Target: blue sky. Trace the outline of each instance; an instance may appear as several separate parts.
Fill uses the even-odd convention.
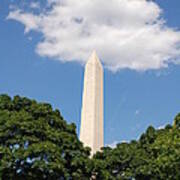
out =
[[[46,49],[42,49],[37,50],[37,45],[44,40],[48,36],[38,29],[32,27],[32,22],[30,25],[14,16],[8,19],[7,18],[10,12],[14,12],[18,7],[24,10],[23,18],[26,12],[32,13],[23,3],[23,1],[12,1],[2,0],[0,3],[0,93],[7,93],[12,96],[19,95],[35,99],[41,102],[48,102],[52,104],[54,108],[59,108],[64,118],[69,122],[74,122],[77,126],[77,130],[79,134],[81,106],[83,82],[83,72],[84,68],[82,64],[84,64],[91,52],[91,47],[89,50],[84,49],[81,54],[75,54],[76,49],[71,48],[69,51],[64,51],[70,47],[66,46],[66,37],[64,43],[61,39],[64,48],[61,48],[62,54],[53,54]],[[124,53],[122,57],[115,51],[109,50],[107,54],[103,52],[103,48],[112,48],[112,46],[104,46],[102,48],[97,46],[97,52],[105,67],[104,77],[105,105],[104,103],[105,119],[105,144],[109,144],[126,140],[136,139],[150,124],[157,128],[168,123],[172,123],[173,118],[180,110],[180,86],[179,82],[180,74],[180,67],[178,64],[179,55],[173,55],[169,61],[168,67],[163,68],[165,62],[158,58],[146,65],[144,60],[138,61],[141,57],[133,53],[134,60],[128,64],[123,68],[123,61],[117,58],[124,58],[127,63],[129,55]],[[161,18],[166,21],[166,27],[175,29],[171,36],[175,36],[180,29],[180,0],[157,0],[156,3],[163,11]],[[42,8],[33,8],[33,13],[39,14]],[[85,45],[79,42],[77,46],[82,48]],[[52,49],[56,49],[57,45],[52,43]],[[28,25],[29,29],[25,34],[24,30]],[[167,39],[167,43],[173,43],[171,39]],[[130,52],[134,52],[134,47],[130,47]],[[74,60],[78,55],[80,56],[80,60]],[[138,66],[131,65],[135,62]],[[44,28],[48,25],[45,25],[39,28]],[[151,39],[152,45],[155,40]],[[160,37],[152,35],[157,39]],[[157,67],[156,65],[157,60],[159,62]],[[93,45],[88,42],[90,47]],[[40,7],[45,5],[41,3]],[[171,47],[162,47],[166,49]],[[111,55],[114,61],[110,59]],[[113,45],[116,46],[116,41]]]

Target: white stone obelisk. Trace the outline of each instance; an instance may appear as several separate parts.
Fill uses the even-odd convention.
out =
[[[104,146],[104,127],[103,118],[104,120],[103,113],[103,68],[101,63],[95,51],[94,51],[90,57],[87,63],[86,63],[84,75],[84,85],[83,94],[82,105],[81,118],[80,139],[84,144],[86,146],[90,147],[91,149],[91,156],[95,153],[100,150],[100,148]]]

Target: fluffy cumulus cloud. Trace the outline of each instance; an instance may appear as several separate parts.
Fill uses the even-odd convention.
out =
[[[155,2],[143,0],[60,0],[47,0],[47,5],[46,9],[42,9],[41,13],[27,12],[22,9],[15,9],[10,11],[7,18],[21,22],[25,27],[25,34],[32,30],[35,31],[41,32],[43,36],[43,40],[37,44],[36,52],[41,56],[45,56],[65,62],[70,61],[77,61],[84,64],[91,52],[95,49],[105,66],[112,71],[116,71],[120,69],[127,68],[142,71],[150,69],[157,69],[167,67],[169,63],[178,63],[180,55],[180,32],[167,26],[161,15],[163,13],[160,7]]]

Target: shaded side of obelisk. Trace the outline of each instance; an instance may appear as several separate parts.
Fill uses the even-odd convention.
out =
[[[90,57],[85,67],[84,78],[83,100],[82,101],[81,121],[80,136],[80,140],[85,144],[83,145],[87,146],[91,148],[91,155],[95,153],[100,150],[100,148],[104,146],[104,125],[103,120],[104,122],[103,101],[103,75],[104,77],[103,69],[102,65],[95,51],[94,51]]]

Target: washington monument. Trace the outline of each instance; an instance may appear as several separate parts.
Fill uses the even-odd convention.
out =
[[[80,139],[84,144],[86,146],[90,147],[91,149],[91,156],[95,153],[100,150],[100,148],[104,146],[104,130],[103,125],[104,127],[103,118],[103,68],[101,63],[95,51],[94,51],[87,62],[85,67],[84,78],[84,85],[83,94],[82,105],[81,118]]]

